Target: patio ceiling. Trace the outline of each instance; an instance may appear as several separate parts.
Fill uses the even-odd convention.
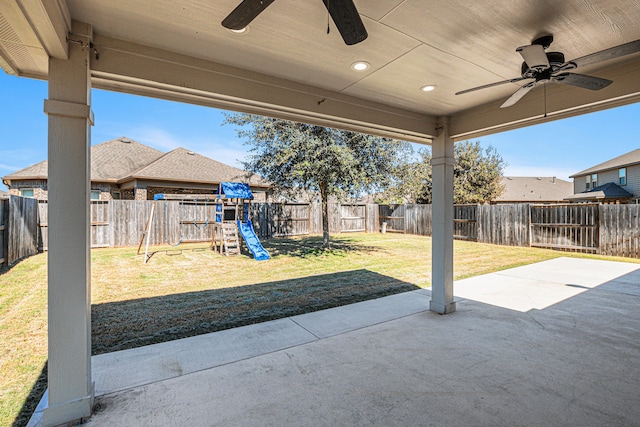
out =
[[[615,83],[597,92],[560,84],[548,84],[545,115],[544,89],[537,87],[512,108],[498,108],[519,86],[511,83],[457,96],[457,91],[519,76],[522,59],[515,49],[543,34],[552,34],[555,40],[548,51],[561,51],[568,60],[640,39],[640,3],[636,0],[489,0],[477,3],[466,0],[354,0],[369,35],[366,41],[347,47],[333,24],[327,35],[327,12],[320,0],[277,0],[252,22],[248,34],[238,35],[222,27],[221,22],[241,0],[138,0],[116,1],[90,0],[0,0],[0,66],[9,73],[47,79],[48,57],[66,58],[67,48],[66,37],[74,20],[92,25],[98,57],[91,55],[92,87],[121,91],[216,107],[283,117],[429,143],[436,132],[436,118],[450,116],[450,135],[457,140],[634,102],[640,100],[640,53],[579,68],[577,72],[611,79]],[[355,61],[368,61],[370,69],[358,73],[350,68]],[[422,92],[423,85],[436,85],[434,92]]]

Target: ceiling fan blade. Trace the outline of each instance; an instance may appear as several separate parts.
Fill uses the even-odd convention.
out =
[[[233,30],[240,30],[244,28],[273,2],[275,0],[244,0],[222,21],[222,25],[226,28]]]
[[[610,80],[597,77],[579,74],[571,73],[563,73],[552,77],[552,80],[558,83],[566,84],[591,90],[599,90],[605,88],[613,82]]]
[[[536,44],[531,45],[523,46],[517,48],[516,52],[520,53],[528,67],[531,69],[541,70],[545,70],[549,68],[550,64],[546,54],[542,45]]]
[[[579,67],[581,67],[595,63],[617,58],[635,53],[640,52],[640,40],[637,40],[607,49],[575,59],[569,62],[575,63]]]
[[[323,0],[325,5],[344,41],[348,45],[353,45],[363,41],[368,37],[368,33],[352,0]]]
[[[518,102],[522,98],[532,89],[534,88],[537,82],[533,81],[523,86],[519,89],[506,100],[499,108],[506,108],[511,106]]]
[[[519,77],[513,79],[505,80],[488,84],[457,92],[455,95],[459,95],[464,94],[475,91],[492,87],[504,84],[511,83],[515,83],[527,79],[523,77]]]

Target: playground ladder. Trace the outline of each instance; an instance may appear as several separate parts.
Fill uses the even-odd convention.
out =
[[[237,225],[234,223],[226,223],[220,224],[214,224],[214,230],[212,242],[212,248],[219,251],[222,254],[228,255],[230,254],[235,255],[240,254],[240,244]]]
[[[235,224],[226,224],[222,227],[225,250],[225,254],[240,254],[240,241],[239,241],[237,225]]]

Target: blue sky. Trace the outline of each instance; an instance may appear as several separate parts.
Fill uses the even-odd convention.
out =
[[[484,137],[479,140],[484,147],[492,145],[508,164],[504,175],[517,176],[555,176],[565,180],[572,174],[619,155],[640,147],[640,102],[627,106]],[[96,122],[91,131],[93,145],[124,136],[165,152],[181,146],[232,166],[240,166],[246,154],[246,148],[236,136],[235,128],[231,125],[222,126],[223,114],[220,110],[98,90],[92,90],[92,105]],[[47,96],[47,84],[43,81],[9,76],[0,70],[0,177],[46,159],[47,155],[47,119],[43,111],[43,103]],[[0,183],[0,189],[7,189]]]

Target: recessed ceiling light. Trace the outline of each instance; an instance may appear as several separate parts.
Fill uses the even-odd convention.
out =
[[[364,61],[357,61],[359,62],[355,62],[351,65],[351,69],[355,71],[364,71],[370,68],[370,64],[368,62]]]
[[[435,90],[436,86],[434,85],[426,85],[422,87],[421,86],[421,90],[425,92],[429,92]]]
[[[250,29],[250,27],[248,26],[238,30],[232,29],[228,30],[231,32],[238,35],[244,35],[249,33]]]

